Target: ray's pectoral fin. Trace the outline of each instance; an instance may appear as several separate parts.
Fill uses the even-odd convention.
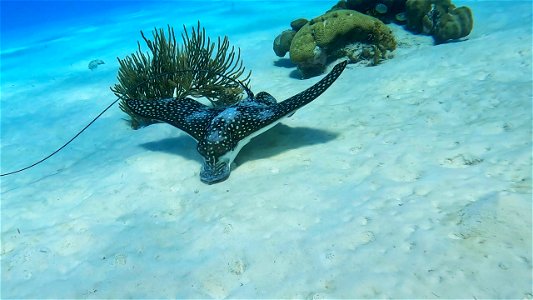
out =
[[[184,131],[198,141],[202,139],[205,134],[205,131],[210,121],[218,112],[218,110],[210,108],[190,98],[167,98],[169,99],[149,100],[143,100],[127,99],[125,103],[134,113],[146,118],[158,120],[167,123]]]

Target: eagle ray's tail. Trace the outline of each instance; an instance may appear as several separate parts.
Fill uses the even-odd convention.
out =
[[[348,62],[349,61],[345,60],[334,67],[330,73],[318,82],[311,87],[287,99],[280,103],[280,106],[285,106],[282,110],[290,111],[294,111],[305,105],[309,103],[315,99],[331,86],[334,81],[339,77],[345,68]]]

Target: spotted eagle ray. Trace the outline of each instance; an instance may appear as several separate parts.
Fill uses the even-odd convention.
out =
[[[222,108],[213,108],[205,105],[191,98],[170,98],[151,101],[128,99],[124,101],[129,109],[139,116],[164,122],[181,129],[197,141],[197,150],[204,160],[200,175],[201,182],[212,184],[226,180],[230,175],[232,163],[239,152],[251,139],[268,130],[280,122],[283,118],[291,116],[295,111],[309,103],[322,94],[340,76],[347,64],[347,60],[336,65],[330,73],[313,86],[283,101],[278,103],[275,98],[266,92],[260,92],[255,97],[249,93],[247,98],[233,105]]]
[[[247,95],[246,99],[236,104],[223,108],[210,108],[190,98],[173,98],[148,101],[129,99],[125,100],[126,105],[133,111],[142,116],[168,123],[184,131],[193,137],[198,143],[197,149],[204,159],[204,163],[200,175],[202,181],[209,184],[217,183],[228,178],[231,171],[231,164],[240,150],[254,137],[273,127],[285,117],[289,117],[298,109],[312,101],[325,91],[340,75],[346,66],[347,61],[336,65],[330,73],[315,85],[304,91],[279,103],[268,93],[262,92],[254,96],[253,92],[241,82],[231,77],[226,78],[240,84]],[[18,173],[24,171],[44,162],[63,149],[77,138],[108,110],[121,99],[117,99],[100,112],[97,116],[65,143],[48,155],[34,163],[16,170],[0,174],[1,177]],[[226,77],[222,73],[217,76]],[[161,75],[169,75],[165,73]]]

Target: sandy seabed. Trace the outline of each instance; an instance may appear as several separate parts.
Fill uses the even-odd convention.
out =
[[[393,58],[373,68],[350,65],[326,93],[285,121],[254,140],[241,151],[229,180],[208,186],[199,181],[201,160],[191,137],[164,123],[133,131],[123,122],[124,115],[116,106],[70,146],[48,161],[26,172],[1,178],[1,298],[479,298],[532,298],[532,196],[531,192],[532,136],[532,24],[531,2],[457,2],[472,7],[476,26],[467,40],[433,47],[431,38],[413,35],[392,25],[400,43]],[[108,87],[116,83],[117,59],[135,51],[140,30],[149,31],[155,27],[193,25],[199,18],[211,36],[228,35],[232,44],[240,47],[246,67],[252,70],[252,88],[256,93],[264,89],[281,101],[305,89],[321,78],[298,80],[287,59],[278,59],[271,49],[273,38],[295,18],[316,16],[332,5],[323,1],[304,6],[300,2],[231,2],[227,5],[213,3],[206,10],[196,6],[181,8],[182,18],[169,16],[173,2],[104,19],[58,28],[44,28],[40,38],[30,35],[2,46],[1,141],[2,173],[22,167],[49,153],[71,137],[114,98]],[[93,58],[107,62],[92,72],[86,67]]]

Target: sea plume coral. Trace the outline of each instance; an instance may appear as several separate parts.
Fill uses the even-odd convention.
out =
[[[241,100],[243,89],[239,81],[246,87],[249,83],[250,71],[246,74],[240,55],[240,49],[230,46],[228,38],[218,38],[216,43],[206,36],[205,29],[198,24],[189,34],[185,26],[182,35],[183,45],[178,45],[173,28],[168,25],[167,36],[163,29],[156,29],[152,32],[153,40],[148,39],[141,30],[141,35],[150,52],[143,52],[138,41],[138,51],[122,59],[118,58],[120,65],[117,78],[119,82],[110,88],[120,100],[120,108],[129,115],[132,128],[136,129],[158,122],[137,116],[123,103],[127,99],[137,99],[147,101],[173,97],[174,92],[179,99],[188,96],[207,98],[214,107],[231,105]]]

